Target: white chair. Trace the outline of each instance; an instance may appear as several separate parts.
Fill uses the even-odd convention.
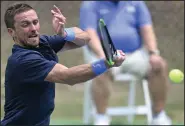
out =
[[[121,74],[117,75],[116,73],[115,80],[116,81],[129,81],[129,89],[128,102],[128,106],[124,106],[110,107],[107,108],[107,112],[109,116],[122,116],[124,115],[128,117],[128,124],[132,124],[134,120],[134,116],[137,115],[146,115],[147,119],[147,122],[149,125],[152,119],[152,114],[151,103],[147,80],[143,79],[142,82],[142,87],[144,95],[144,99],[145,103],[144,105],[136,106],[135,103],[135,91],[137,79],[136,77],[130,74]],[[94,117],[96,110],[92,100],[90,91],[90,87],[92,83],[92,80],[90,80],[85,83],[84,100],[84,104],[83,123],[86,124],[90,124],[92,117]],[[84,58],[87,63],[91,57],[90,53],[89,52],[86,47],[83,48]]]

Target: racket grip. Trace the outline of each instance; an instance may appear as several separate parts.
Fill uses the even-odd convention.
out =
[[[92,63],[92,69],[93,73],[97,76],[107,71],[108,69],[105,63],[105,60],[101,59],[102,60],[97,61],[94,63]]]
[[[116,52],[118,53],[113,55],[113,60],[114,60],[118,57],[122,55],[119,53],[119,51]]]

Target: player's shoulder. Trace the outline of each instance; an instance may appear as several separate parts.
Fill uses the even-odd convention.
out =
[[[43,57],[39,52],[31,49],[28,49],[20,47],[14,47],[12,55],[8,58],[8,62],[12,63],[19,64],[22,62],[27,61],[31,61],[35,59],[39,59]]]
[[[48,43],[50,41],[50,37],[52,36],[48,35],[40,35],[40,42],[44,43]]]
[[[64,41],[64,40],[61,36],[54,34],[56,35],[40,35],[40,43],[46,45],[50,44],[55,41],[59,40]]]

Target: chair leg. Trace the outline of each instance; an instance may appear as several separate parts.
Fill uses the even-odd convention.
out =
[[[142,84],[144,93],[145,105],[146,105],[148,109],[147,114],[147,121],[148,125],[151,123],[152,119],[152,111],[151,102],[150,95],[149,91],[148,84],[147,80],[143,80],[143,83]]]
[[[134,78],[129,85],[129,90],[128,103],[128,107],[132,108],[133,107],[135,106],[135,93],[136,89],[135,91],[136,80]],[[130,114],[126,117],[128,117],[127,120],[128,120],[128,124],[132,124],[133,123],[135,114]]]
[[[91,79],[90,81],[89,81],[85,83],[84,96],[84,105],[83,110],[84,108],[83,113],[83,123],[87,125],[88,124],[90,123],[91,113],[92,109],[91,104],[91,95],[90,90],[91,92],[90,88],[92,81]]]

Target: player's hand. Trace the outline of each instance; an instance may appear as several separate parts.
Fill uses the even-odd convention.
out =
[[[115,62],[114,67],[118,67],[121,66],[121,65],[125,59],[126,58],[125,53],[120,50],[117,50],[117,56],[114,56],[113,62],[114,61]]]
[[[160,66],[162,66],[160,64],[162,60],[163,60],[161,56],[157,55],[151,55],[150,58],[150,63],[152,67],[152,70],[156,71],[156,72],[160,70]]]
[[[66,35],[65,31],[64,31],[66,20],[66,19],[63,15],[58,7],[54,5],[54,7],[51,11],[51,12],[53,16],[52,22],[54,30],[56,33],[57,34],[63,37],[67,36]]]

